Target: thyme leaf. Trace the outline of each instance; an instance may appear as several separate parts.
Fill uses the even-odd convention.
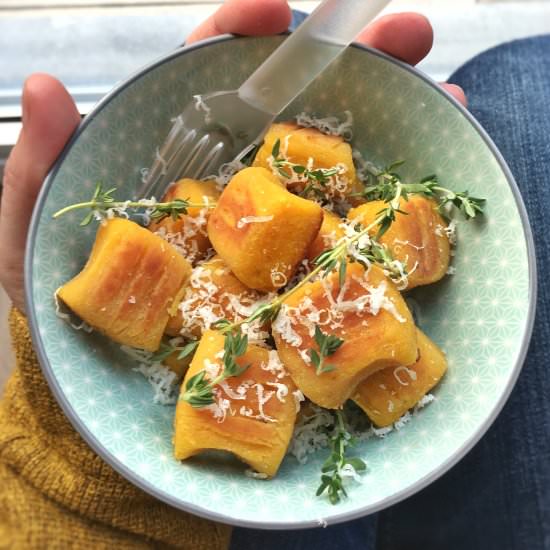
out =
[[[325,364],[325,359],[335,353],[345,341],[336,336],[323,333],[317,324],[315,327],[314,339],[318,347],[318,351],[312,348],[308,350],[310,358],[316,369],[316,374],[319,375],[325,372],[329,372],[335,369],[334,365]]]
[[[311,169],[299,164],[293,163],[284,157],[280,156],[280,139],[278,138],[274,143],[271,154],[272,158],[272,166],[280,176],[287,180],[292,179],[293,174],[297,174],[306,185],[300,193],[301,197],[313,197],[321,200],[326,198],[325,188],[332,178],[336,176],[340,173],[340,168],[336,167]]]
[[[116,215],[120,215],[128,209],[139,210],[145,210],[150,209],[149,217],[153,220],[157,222],[169,217],[176,221],[180,216],[187,214],[190,207],[207,208],[215,208],[215,203],[193,203],[188,200],[179,198],[172,201],[164,202],[157,202],[153,199],[143,199],[136,201],[117,201],[112,194],[116,191],[116,187],[104,190],[101,182],[98,182],[94,191],[92,198],[88,201],[80,203],[76,203],[63,208],[52,215],[54,219],[59,217],[71,211],[79,209],[92,209],[83,219],[79,225],[84,226],[89,225],[95,218],[107,218],[110,210]]]
[[[408,200],[409,195],[417,194],[436,199],[440,213],[445,214],[444,208],[448,205],[452,205],[462,212],[467,219],[471,219],[484,212],[486,199],[470,196],[468,191],[456,192],[444,187],[439,184],[437,176],[433,175],[426,176],[417,182],[409,183],[404,183],[395,169],[403,164],[402,160],[387,167],[376,175],[371,174],[370,181],[375,180],[372,184],[366,186],[359,195],[369,201],[376,200],[381,200],[385,202],[393,202],[392,209],[394,214],[398,211],[398,207],[395,203],[395,198],[397,194]],[[384,223],[384,232],[389,227],[388,222],[392,212],[388,211],[388,215]],[[384,233],[379,233],[379,237]]]
[[[184,393],[179,399],[188,402],[193,408],[201,408],[215,403],[214,394],[214,387],[224,380],[230,377],[237,377],[244,373],[250,366],[249,364],[242,366],[237,363],[237,358],[245,354],[248,346],[248,337],[239,330],[235,330],[226,333],[224,343],[224,352],[222,360],[223,367],[220,373],[212,379],[206,378],[206,370],[201,370],[187,381]]]
[[[335,411],[336,420],[335,433],[331,438],[331,452],[321,468],[321,482],[315,494],[319,496],[326,492],[331,503],[336,505],[343,497],[347,497],[347,493],[344,487],[343,480],[344,469],[348,466],[348,469],[352,469],[358,473],[366,471],[366,463],[360,458],[347,456],[347,450],[355,444],[355,440],[347,429],[344,414],[342,410]]]
[[[162,362],[171,355],[176,352],[179,352],[176,359],[180,360],[194,353],[199,344],[199,340],[193,340],[183,346],[174,346],[169,344],[165,342],[161,342],[159,349],[151,356],[150,360],[154,362]]]

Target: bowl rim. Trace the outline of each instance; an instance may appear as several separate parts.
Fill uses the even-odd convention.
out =
[[[468,453],[487,431],[500,413],[514,387],[525,360],[534,326],[537,291],[537,272],[534,240],[526,209],[515,179],[499,150],[480,124],[467,109],[430,77],[420,70],[373,48],[355,42],[349,46],[393,64],[418,78],[448,100],[467,120],[480,136],[493,155],[504,175],[512,192],[521,220],[527,248],[529,281],[528,288],[529,301],[526,322],[516,363],[497,403],[478,430],[471,435],[456,452],[434,470],[419,479],[410,486],[387,497],[376,503],[333,515],[321,520],[308,520],[293,522],[274,522],[235,518],[181,500],[165,492],[140,476],[117,459],[86,427],[64,394],[51,366],[40,335],[33,297],[33,271],[34,245],[43,208],[58,171],[75,143],[89,124],[109,103],[129,86],[155,68],[189,52],[223,42],[254,39],[259,37],[240,37],[225,34],[207,39],[188,46],[184,46],[157,59],[139,69],[118,84],[96,104],[92,110],[80,123],[46,177],[34,207],[26,244],[24,269],[25,281],[25,304],[32,340],[44,375],[53,394],[69,421],[90,447],[109,465],[131,483],[152,496],[175,508],[210,520],[241,527],[272,530],[306,529],[328,524],[332,525],[357,519],[382,510],[411,496],[438,479],[455,465]]]

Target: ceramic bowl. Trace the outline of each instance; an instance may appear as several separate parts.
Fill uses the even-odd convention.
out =
[[[151,387],[117,346],[101,336],[74,330],[55,315],[54,291],[81,269],[89,253],[97,227],[79,228],[80,211],[52,221],[52,214],[61,206],[89,199],[97,180],[116,187],[120,197],[130,197],[175,117],[194,94],[236,88],[284,38],[262,38],[218,38],[174,52],[142,70],[115,88],[85,119],[49,175],[34,212],[26,257],[27,308],[34,341],[47,380],[69,419],[91,447],[128,480],[167,503],[197,515],[237,525],[276,529],[308,527],[350,520],[384,508],[408,496],[435,480],[462,458],[494,421],[508,396],[521,369],[533,323],[535,296],[535,265],[533,243],[525,209],[512,176],[493,143],[469,113],[421,72],[375,51],[353,45],[297,99],[280,118],[287,119],[300,112],[341,116],[348,109],[354,116],[354,147],[379,166],[402,158],[404,179],[436,173],[445,186],[488,198],[485,218],[472,222],[458,221],[458,245],[452,262],[457,272],[438,284],[415,291],[420,326],[448,354],[449,372],[434,393],[436,399],[400,430],[395,430],[383,439],[372,438],[359,445],[355,452],[369,464],[363,483],[349,485],[349,497],[336,506],[315,495],[325,451],[318,451],[305,466],[288,456],[275,479],[268,481],[246,478],[243,466],[233,461],[194,459],[181,464],[172,457],[173,407],[153,403]]]

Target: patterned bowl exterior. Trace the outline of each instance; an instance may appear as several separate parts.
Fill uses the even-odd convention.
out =
[[[437,173],[445,186],[489,198],[485,219],[458,223],[459,242],[453,262],[457,272],[440,283],[414,292],[420,307],[419,324],[447,353],[450,371],[435,392],[436,399],[403,428],[382,439],[369,439],[355,450],[369,465],[363,484],[350,484],[349,498],[336,506],[315,496],[321,464],[327,452],[319,452],[304,466],[287,456],[276,479],[267,482],[243,476],[244,467],[232,460],[210,461],[201,457],[181,464],[172,457],[173,408],[154,404],[150,386],[141,375],[132,371],[132,361],[102,336],[73,330],[55,315],[53,292],[82,268],[94,240],[95,226],[79,229],[80,211],[52,221],[52,214],[63,205],[88,199],[97,180],[118,188],[118,197],[130,197],[171,123],[194,94],[237,87],[281,41],[282,37],[233,39],[227,36],[172,53],[118,86],[84,121],[50,175],[35,210],[27,249],[27,304],[35,342],[46,377],[70,420],[92,447],[120,473],[145,490],[183,510],[236,525],[272,528],[296,528],[343,521],[377,511],[419,490],[455,464],[489,427],[509,394],[523,362],[534,316],[535,274],[533,245],[525,210],[512,177],[494,145],[468,113],[421,73],[380,53],[358,46],[351,47],[290,106],[283,119],[305,110],[320,115],[341,115],[349,109],[354,115],[354,146],[379,165],[406,158],[403,172],[407,179]]]

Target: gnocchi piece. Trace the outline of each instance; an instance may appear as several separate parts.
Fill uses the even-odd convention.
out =
[[[313,262],[323,251],[334,247],[337,241],[344,236],[344,230],[341,226],[343,220],[337,215],[327,210],[323,210],[323,222],[317,236],[309,248],[307,253],[307,257],[309,261]]]
[[[166,333],[171,336],[181,335],[193,338],[199,338],[205,330],[209,329],[214,322],[223,318],[233,322],[246,318],[250,313],[251,308],[261,297],[260,293],[250,289],[238,280],[221,257],[216,256],[193,268],[189,284],[174,316],[170,318],[166,328]]]
[[[359,385],[353,399],[365,412],[373,423],[379,427],[389,426],[398,420],[404,413],[415,405],[441,380],[447,369],[447,363],[444,353],[421,331],[417,328],[418,360],[410,366],[390,367],[377,372],[368,378]]]
[[[334,409],[342,406],[364,379],[382,368],[414,363],[417,355],[416,333],[412,317],[402,297],[391,281],[387,279],[380,268],[373,267],[367,272],[359,263],[348,264],[344,285],[340,287],[338,273],[333,273],[324,279],[308,283],[291,295],[283,304],[281,311],[273,324],[273,333],[279,355],[297,386],[311,401],[323,407]],[[314,338],[316,324],[324,334],[331,334],[344,340],[343,344],[325,361],[332,366],[332,370],[318,374],[309,357],[309,349],[319,350]]]
[[[84,321],[116,342],[149,351],[157,351],[171,312],[179,302],[191,273],[191,266],[173,247],[161,238],[133,222],[120,218],[115,218],[106,222],[99,227],[91,255],[82,271],[57,291],[57,296]]]
[[[184,256],[192,263],[204,259],[211,247],[207,232],[207,222],[211,211],[207,208],[190,207],[187,214],[182,214],[176,219],[169,217],[165,218],[158,222],[152,222],[149,226],[150,230],[157,233],[179,249]],[[185,178],[175,183],[169,188],[162,201],[167,202],[179,199],[184,199],[197,204],[216,203],[220,194],[215,181],[201,181]]]
[[[221,256],[238,279],[249,288],[267,292],[283,287],[291,278],[319,231],[323,217],[322,208],[317,204],[294,195],[287,191],[266,168],[246,168],[235,175],[223,192],[216,207],[211,214],[208,224],[208,235],[217,253]]]
[[[274,123],[265,135],[263,145],[257,152],[253,165],[263,167],[271,171],[272,150],[277,139],[280,140],[280,155],[292,163],[308,167],[311,158],[312,160],[311,169],[317,169],[321,168],[328,169],[341,166],[342,172],[337,181],[328,185],[326,189],[327,194],[333,198],[342,199],[351,194],[361,191],[363,186],[357,178],[352,156],[351,146],[340,136],[327,135],[314,128],[303,128],[292,122]],[[293,184],[291,180],[289,187],[292,191],[297,192],[303,191],[304,185],[297,182]],[[286,178],[281,179],[286,183]]]
[[[247,352],[236,360],[239,365],[250,365],[246,371],[239,376],[229,378],[215,387],[215,404],[201,408],[194,408],[181,398],[176,406],[174,446],[176,459],[182,460],[210,449],[229,451],[258,472],[270,477],[275,475],[283,459],[292,435],[296,418],[295,386],[279,360],[276,351],[249,344]],[[203,335],[182,385],[183,394],[187,381],[205,368],[209,378],[215,376],[222,367],[222,359],[224,347],[224,336],[218,331],[208,331]]]
[[[381,237],[380,242],[388,246],[394,257],[405,265],[408,272],[408,289],[435,282],[444,277],[448,270],[450,259],[450,243],[446,233],[447,224],[437,211],[436,203],[432,200],[418,195],[410,196],[408,201],[401,199],[400,204],[400,209],[407,214],[397,213],[395,220],[385,234]],[[373,222],[381,210],[387,205],[382,201],[371,201],[349,211],[348,217],[353,222],[358,222],[365,226]],[[373,235],[378,230],[374,228]]]

